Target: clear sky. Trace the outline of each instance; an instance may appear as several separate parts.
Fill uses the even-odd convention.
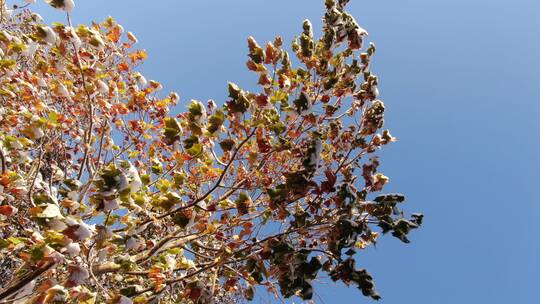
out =
[[[381,1],[351,0],[350,9],[378,47],[373,69],[380,77],[381,96],[387,106],[387,125],[400,140],[382,153],[382,171],[392,179],[387,190],[407,193],[408,203],[403,207],[408,211],[426,213],[425,226],[411,234],[412,243],[406,246],[390,236],[381,239],[376,249],[368,250],[358,263],[373,274],[384,303],[424,303],[429,304],[460,303],[538,303],[538,287],[540,276],[539,134],[540,121],[540,0],[391,0]],[[142,71],[147,77],[160,81],[166,89],[178,91],[184,101],[194,98],[222,102],[226,96],[226,81],[233,81],[245,88],[252,88],[257,80],[245,69],[247,36],[253,35],[261,44],[279,34],[289,41],[300,31],[303,18],[310,18],[319,31],[323,12],[323,0],[198,0],[194,1],[98,0],[78,0],[73,19],[75,23],[85,23],[112,15],[127,29],[135,33],[150,56]],[[371,303],[354,288],[349,289],[330,284],[319,288],[320,303]],[[64,16],[40,2],[35,8],[48,22],[65,20]],[[270,303],[270,297],[259,298],[260,303]]]

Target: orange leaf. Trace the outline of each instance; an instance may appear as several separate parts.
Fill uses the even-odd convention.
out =
[[[7,174],[6,175],[5,173],[0,176],[0,185],[4,186],[2,187],[7,187],[9,185],[10,181],[10,180]]]
[[[123,62],[119,64],[118,67],[120,71],[129,71],[129,67],[127,63]]]
[[[112,106],[113,111],[117,112],[116,113],[124,115],[128,113],[129,111],[126,105],[122,103],[120,103]]]
[[[139,42],[138,41],[138,40],[134,34],[130,32],[127,32],[127,36],[129,40],[135,43]]]
[[[120,28],[117,26],[116,26],[108,33],[107,38],[113,42],[116,43],[120,40],[121,32]]]
[[[28,211],[30,215],[35,216],[39,213],[42,212],[42,208],[38,207],[33,207],[28,210]]]
[[[141,61],[147,59],[148,57],[148,55],[146,51],[142,50],[138,50],[137,52],[131,53],[128,55],[130,58],[132,62],[132,63],[136,63],[137,61]]]

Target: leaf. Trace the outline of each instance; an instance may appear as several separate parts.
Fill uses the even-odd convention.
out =
[[[207,128],[208,132],[211,134],[213,134],[220,129],[220,128],[223,124],[225,120],[225,115],[223,111],[221,110],[217,110],[216,113],[209,118],[209,124]]]
[[[120,289],[119,293],[124,296],[127,297],[131,297],[137,294],[137,286],[132,286],[134,285],[126,287]]]
[[[311,99],[306,92],[302,92],[298,98],[293,102],[295,106],[296,112],[299,114],[306,113],[304,112],[308,111],[311,106],[312,101],[311,100]]]
[[[116,166],[114,163],[102,169],[100,176],[102,181],[101,182],[97,182],[98,186],[104,190],[109,190],[114,188],[118,186],[119,184],[119,178],[118,178],[122,173]]]
[[[334,186],[337,180],[337,178],[333,171],[334,170],[328,169],[324,172],[327,179],[327,180],[322,182],[321,185],[321,191],[324,193],[330,193],[336,191],[335,187]]]
[[[238,99],[240,95],[241,91],[242,92],[240,88],[235,83],[229,82],[228,85],[229,97],[233,99]]]
[[[204,106],[200,101],[192,100],[190,104],[188,106],[188,117],[191,121],[196,122],[200,122],[201,118],[205,119],[206,115],[206,110]]]
[[[415,213],[411,215],[412,219],[411,221],[419,226],[421,226],[423,222],[424,215],[423,214]]]
[[[236,207],[238,212],[240,215],[244,215],[248,213],[250,208],[253,203],[251,197],[245,192],[241,192],[238,196],[237,200],[235,202]]]
[[[193,135],[184,140],[184,147],[189,156],[194,157],[200,156],[202,154],[203,150],[203,146],[200,142],[199,144],[199,139],[197,136]]]
[[[16,61],[12,59],[1,59],[0,62],[0,68],[8,69],[12,69],[16,64]]]
[[[231,139],[225,139],[219,143],[223,151],[228,151],[232,150],[235,144],[235,141]]]
[[[195,302],[201,297],[202,291],[200,288],[196,287],[193,287],[189,289],[189,298]]]
[[[191,215],[186,213],[187,212],[179,212],[175,214],[172,219],[174,224],[181,226],[179,227],[185,228],[188,224],[191,218]]]
[[[41,218],[64,218],[60,210],[58,205],[54,204],[44,204],[46,205],[42,205],[39,207],[43,208],[42,211],[37,214],[36,217]]]
[[[115,43],[116,43],[120,40],[121,34],[121,32],[120,27],[116,26],[117,27],[113,27],[107,35],[107,38],[111,41]]]
[[[357,271],[353,272],[352,276],[352,280],[356,282],[358,285],[358,287],[362,292],[364,296],[368,296],[374,299],[375,300],[379,300],[382,298],[381,297],[374,288],[374,283],[371,274],[364,269],[362,269]]]
[[[254,299],[255,292],[255,288],[252,286],[248,286],[244,291],[244,296],[246,300],[251,301]]]
[[[174,187],[179,188],[184,184],[186,178],[185,174],[178,172],[174,172],[172,176],[174,185]]]
[[[410,231],[411,229],[415,229],[419,227],[419,225],[411,221],[409,221],[405,219],[399,219],[394,223],[393,227],[393,231],[392,235],[400,240],[405,243],[410,243],[410,241],[407,237],[407,235]]]
[[[391,194],[380,195],[375,198],[374,201],[380,203],[400,203],[404,201],[405,201],[405,197],[403,194],[395,193],[389,193]]]
[[[132,63],[134,64],[138,62],[138,61],[142,61],[148,58],[148,55],[146,51],[142,50],[139,50],[135,52],[130,54],[129,53],[129,58],[130,58]]]
[[[17,212],[17,208],[14,207],[10,205],[3,205],[1,206],[0,207],[0,214],[4,215],[5,216],[9,217],[13,215]]]
[[[95,304],[96,302],[97,297],[97,293],[92,293],[87,295],[82,299],[79,298],[79,303],[82,304]]]
[[[351,282],[355,282],[358,286],[358,287],[362,292],[364,296],[368,296],[375,300],[380,300],[381,297],[374,288],[374,284],[372,276],[365,269],[357,270],[354,267],[355,263],[354,259],[350,258],[341,263],[337,266],[330,272],[330,276],[333,281],[340,280],[348,284]]]
[[[71,12],[75,6],[74,1],[72,0],[45,0],[49,5],[57,9],[68,12]]]
[[[134,43],[138,43],[138,40],[135,35],[131,32],[127,32],[127,35],[128,39]]]
[[[13,237],[9,237],[6,239],[0,239],[0,249],[10,248],[12,246],[17,246],[17,245],[25,242],[25,239],[21,238]]]
[[[249,100],[244,92],[242,92],[237,99],[233,99],[227,102],[227,108],[230,114],[231,113],[245,113],[248,109],[250,105],[250,100]]]
[[[267,193],[272,201],[275,203],[279,203],[284,201],[287,197],[287,186],[283,184],[280,185],[279,185],[274,189],[267,189]]]
[[[33,246],[29,251],[31,260],[35,262],[42,260],[45,256],[43,250],[44,252],[45,245],[35,245],[37,246]]]
[[[265,59],[265,55],[264,50],[260,47],[252,36],[249,36],[248,39],[249,57],[257,64],[261,64],[263,63]]]
[[[161,162],[156,158],[155,158],[151,160],[151,171],[152,173],[157,175],[163,173],[163,166]]]
[[[175,142],[179,140],[182,132],[182,129],[179,123],[175,118],[171,117],[168,117],[164,119],[165,123],[164,138],[165,137],[164,141],[167,145],[171,145]]]

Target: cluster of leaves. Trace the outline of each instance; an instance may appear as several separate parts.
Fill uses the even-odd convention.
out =
[[[39,303],[188,303],[237,302],[239,298],[252,299],[258,285],[279,296],[312,299],[314,281],[325,271],[333,280],[357,286],[363,294],[379,300],[371,275],[364,269],[355,269],[355,254],[376,242],[379,228],[408,243],[408,231],[421,226],[422,216],[416,213],[407,221],[397,206],[405,200],[399,193],[368,197],[381,190],[390,179],[378,171],[379,161],[372,153],[395,140],[388,130],[383,130],[385,105],[378,98],[378,78],[369,70],[376,46],[362,47],[367,34],[344,9],[348,1],[327,0],[322,39],[315,39],[310,21],[303,22],[303,31],[291,47],[301,66],[296,68],[280,37],[262,47],[250,36],[247,67],[257,75],[260,92],[249,92],[229,82],[229,99],[219,106],[212,100],[205,103],[194,100],[186,104],[187,111],[174,116],[170,111],[180,100],[176,93],[163,94],[160,83],[147,79],[136,70],[148,54],[134,47],[138,39],[110,18],[99,24],[73,26],[68,16],[75,3],[66,0],[48,1],[51,6],[67,12],[68,24],[45,25],[39,15],[28,10],[7,12],[3,7],[0,31],[0,256],[0,301]]]

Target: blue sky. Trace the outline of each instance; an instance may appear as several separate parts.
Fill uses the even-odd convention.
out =
[[[425,226],[411,235],[412,244],[406,245],[391,237],[382,238],[376,249],[367,250],[358,262],[373,274],[384,303],[536,303],[540,273],[540,243],[539,236],[540,210],[538,195],[540,163],[538,159],[540,148],[538,132],[540,125],[540,2],[536,0],[421,0],[375,1],[352,0],[349,10],[369,32],[378,49],[373,69],[380,77],[382,98],[387,106],[387,125],[400,140],[382,153],[383,172],[392,178],[387,190],[407,193],[406,211],[426,213]],[[184,101],[192,99],[223,101],[226,95],[226,81],[233,81],[245,88],[252,88],[257,80],[245,69],[247,36],[252,35],[261,43],[280,33],[288,42],[299,32],[303,18],[310,18],[319,31],[323,7],[323,0],[199,0],[195,1],[79,0],[73,18],[75,23],[85,23],[112,15],[127,29],[135,33],[151,56],[142,70],[147,77],[160,81],[166,89],[178,91]],[[370,303],[355,290],[329,284],[321,287],[318,292],[324,303]],[[49,22],[65,20],[64,16],[40,3],[34,8]],[[262,303],[269,303],[271,298],[256,298]]]

